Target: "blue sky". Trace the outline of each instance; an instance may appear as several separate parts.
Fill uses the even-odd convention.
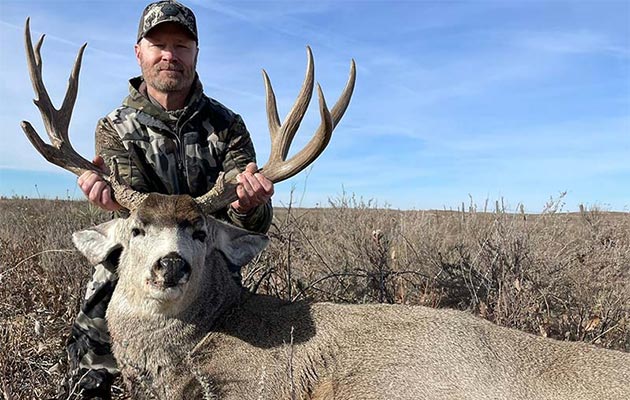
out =
[[[528,212],[540,211],[551,197],[567,190],[566,209],[575,210],[580,203],[612,210],[630,211],[630,1],[222,1],[185,1],[197,14],[200,38],[199,73],[207,93],[242,115],[251,132],[261,165],[270,153],[260,69],[266,68],[276,91],[281,118],[290,108],[304,76],[307,43],[314,51],[317,78],[330,105],[337,99],[347,79],[350,59],[355,58],[359,72],[354,97],[327,150],[310,169],[276,186],[275,205],[288,205],[291,191],[295,202],[303,206],[324,205],[344,192],[402,209],[456,208],[471,198],[479,205],[502,197],[512,209],[522,202]],[[18,126],[21,119],[29,120],[45,135],[27,74],[23,46],[23,22],[30,15],[33,35],[48,34],[43,50],[45,83],[57,105],[62,99],[76,51],[83,42],[88,41],[70,133],[75,148],[87,158],[93,157],[95,121],[117,106],[127,92],[127,79],[139,73],[132,51],[139,18],[146,1],[0,1],[0,127],[0,196],[81,197],[72,174],[47,163],[31,146]],[[314,102],[293,145],[295,149],[306,143],[320,121]]]

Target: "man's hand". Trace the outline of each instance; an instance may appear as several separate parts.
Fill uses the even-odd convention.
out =
[[[81,189],[88,200],[93,204],[107,211],[115,211],[124,208],[112,199],[110,186],[97,174],[91,171],[87,171],[80,176],[78,180],[78,185]],[[105,166],[104,159],[100,156],[95,156],[92,163],[95,165],[105,173],[108,173],[107,167]]]
[[[231,206],[235,211],[241,214],[246,214],[256,207],[268,202],[274,192],[274,188],[273,183],[262,174],[257,172],[259,167],[254,163],[250,163],[246,166],[246,170],[237,176],[237,180],[239,184],[237,187],[237,192],[238,200],[234,201]]]

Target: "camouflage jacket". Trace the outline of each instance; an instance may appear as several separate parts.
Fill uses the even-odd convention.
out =
[[[167,112],[148,98],[146,86],[141,77],[130,79],[129,96],[124,99],[123,104],[98,122],[96,130],[96,153],[103,157],[109,166],[113,156],[117,158],[120,174],[133,189],[144,192],[157,192],[165,194],[189,194],[193,196],[202,195],[212,188],[220,172],[224,171],[228,177],[235,175],[244,170],[248,162],[255,162],[255,153],[250,136],[241,117],[218,102],[204,95],[201,83],[196,80],[186,107],[181,110]],[[270,202],[255,209],[247,215],[236,213],[231,207],[216,216],[248,230],[266,232],[271,224],[272,208]]]

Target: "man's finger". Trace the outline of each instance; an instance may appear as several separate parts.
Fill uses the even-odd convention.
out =
[[[99,178],[94,172],[90,171],[81,176],[85,178],[80,182],[80,186],[82,190],[86,196],[89,196],[91,190],[96,182],[100,180],[100,176]]]
[[[274,187],[273,183],[262,174],[257,172],[254,176],[260,184],[264,191],[266,195],[270,197],[273,195],[274,191]]]
[[[101,201],[101,197],[102,191],[108,186],[102,181],[97,181],[92,187],[90,191],[89,200],[98,205],[102,205]]]
[[[251,204],[250,199],[245,190],[241,185],[238,185],[236,191],[237,189],[237,195],[238,197],[236,210],[240,212],[244,212],[248,211],[251,207]]]
[[[112,199],[111,194],[111,188],[107,187],[106,189],[102,191],[101,202],[104,207],[109,211],[115,211],[121,208],[122,208],[119,204]]]
[[[257,178],[254,175],[250,174],[246,174],[245,178],[246,177],[247,181],[252,189],[252,195],[257,195],[261,194],[264,190],[261,184]]]
[[[255,192],[251,185],[249,177],[252,175],[247,173],[242,173],[239,177],[239,181],[240,185],[239,186],[243,189],[244,193],[245,196],[250,197],[254,196]]]
[[[104,158],[98,155],[93,158],[93,159],[92,163],[100,169],[103,173],[108,174],[110,173],[109,169],[105,163]]]
[[[101,193],[101,204],[105,206],[109,210],[113,204],[110,191],[109,188],[105,188]]]
[[[79,186],[82,186],[83,182],[85,182],[88,178],[93,172],[91,171],[87,171],[80,175],[77,182]]]
[[[245,171],[250,173],[253,174],[259,171],[256,163],[251,162],[249,163],[248,163],[245,169]]]

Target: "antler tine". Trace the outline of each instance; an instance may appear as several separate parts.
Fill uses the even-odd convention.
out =
[[[287,161],[273,160],[270,158],[266,165],[261,169],[266,177],[273,182],[279,182],[293,176],[301,171],[315,160],[323,151],[329,142],[334,128],[334,123],[330,112],[327,107],[323,93],[319,83],[317,86],[319,101],[320,114],[322,121],[319,127],[307,145],[301,150]]]
[[[356,67],[355,60],[352,58],[351,63],[349,77],[345,87],[340,97],[333,107],[331,111],[332,116],[334,125],[335,128],[345,113],[350,101],[355,86],[356,78]]]
[[[310,46],[307,46],[307,67],[305,77],[300,91],[292,108],[281,125],[279,123],[275,95],[269,77],[263,69],[263,74],[267,96],[266,101],[268,120],[271,138],[271,153],[269,159],[279,162],[285,160],[294,137],[306,112],[312,96],[314,81],[314,65],[312,52]]]
[[[33,47],[30,30],[30,18],[27,18],[25,26],[25,40],[28,69],[36,97],[33,102],[39,109],[47,132],[52,145],[44,143],[29,121],[22,121],[21,126],[31,143],[46,160],[67,170],[79,176],[84,172],[90,170],[102,174],[98,168],[77,153],[72,147],[68,139],[68,128],[78,89],[78,75],[80,70],[83,53],[87,43],[80,48],[69,80],[68,89],[61,109],[55,109],[51,101],[42,79],[42,61],[40,52],[45,35],[41,36],[35,47]]]
[[[274,138],[279,130],[281,126],[277,109],[276,97],[274,92],[269,78],[267,73],[263,68],[262,72],[265,86],[266,94],[266,107],[268,123],[269,130],[272,143]],[[272,152],[274,151],[273,144],[272,146]]]
[[[318,83],[318,94],[320,101],[320,113],[322,121],[317,131],[307,145],[300,151],[287,161],[280,162],[280,160],[270,158],[266,165],[262,168],[266,177],[274,182],[278,182],[289,178],[300,172],[307,166],[311,164],[323,151],[329,142],[333,131],[343,116],[349,104],[354,88],[356,80],[356,65],[354,59],[351,62],[349,78],[340,97],[333,107],[331,112],[328,111],[321,88]]]
[[[306,77],[295,104],[283,123],[279,122],[275,95],[267,74],[263,69],[263,76],[266,88],[266,104],[269,128],[272,141],[272,147],[269,160],[260,171],[270,180],[276,183],[294,176],[315,160],[323,151],[331,139],[332,132],[344,114],[350,101],[354,89],[356,77],[356,67],[353,59],[351,63],[350,75],[343,92],[331,111],[328,110],[321,87],[317,85],[320,113],[322,121],[316,132],[309,142],[303,149],[286,161],[290,144],[304,116],[312,95],[314,79],[314,65],[311,49],[307,46],[308,60]],[[221,174],[213,188],[207,193],[195,199],[205,213],[211,214],[224,208],[237,198],[236,191],[237,184],[235,176],[229,177]]]

